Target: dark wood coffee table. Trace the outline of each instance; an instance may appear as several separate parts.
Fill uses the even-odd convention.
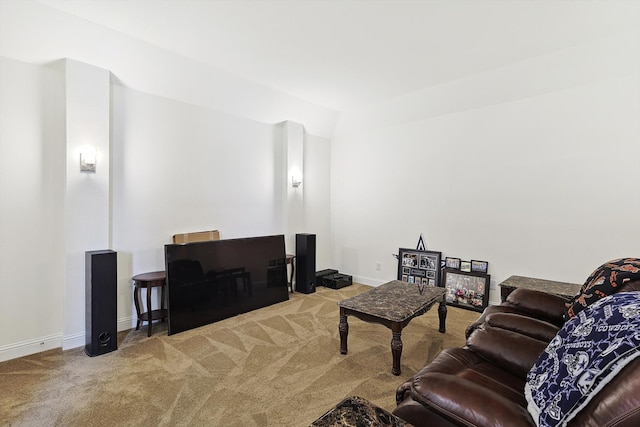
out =
[[[352,315],[364,321],[382,324],[392,330],[391,350],[393,359],[392,374],[397,375],[401,374],[400,363],[402,348],[401,333],[403,328],[414,318],[427,312],[435,303],[439,301],[439,332],[444,333],[447,309],[444,288],[424,286],[422,294],[417,285],[395,280],[374,288],[363,293],[339,302],[340,312],[339,332],[340,336],[340,354],[347,354],[347,339],[349,327],[347,321],[347,316]]]

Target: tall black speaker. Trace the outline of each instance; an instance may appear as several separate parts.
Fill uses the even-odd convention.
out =
[[[85,251],[85,299],[86,303],[85,314],[85,353],[90,356],[95,356],[107,353],[117,349],[117,253],[111,250]]]
[[[315,292],[316,286],[316,276],[315,272],[316,266],[316,234],[296,234],[296,290],[303,293],[307,294]]]

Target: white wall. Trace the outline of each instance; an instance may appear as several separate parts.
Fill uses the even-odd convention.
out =
[[[338,113],[167,51],[33,1],[0,2],[0,105],[2,166],[0,180],[0,360],[48,348],[83,344],[84,251],[108,247],[118,251],[118,328],[132,325],[131,276],[136,273],[164,268],[163,246],[174,233],[219,227],[223,238],[298,232],[286,222],[289,206],[282,203],[286,194],[281,121],[293,120],[305,128],[304,139],[310,133],[330,136]],[[83,120],[64,123],[70,115],[88,113],[96,106],[82,103],[96,96],[103,107],[106,94],[87,86],[88,92],[76,91],[91,80],[94,72],[113,78],[111,110],[103,117],[112,127],[100,131],[113,146],[98,152],[98,174],[92,177],[80,174],[77,168],[83,130]],[[325,175],[313,180],[321,198],[328,199],[329,177]],[[88,67],[83,71],[65,73],[63,57]],[[330,242],[328,226],[324,223],[317,240]],[[320,248],[318,256],[329,260],[329,245]],[[308,192],[298,204],[304,208],[304,201],[318,199]],[[103,166],[111,167],[113,174],[105,179]],[[314,159],[306,157],[312,171]],[[325,162],[317,170],[329,170]],[[319,215],[329,216],[327,202],[325,211]],[[326,154],[318,161],[328,162]]]
[[[222,238],[244,237],[259,234],[278,233],[282,231],[281,219],[274,215],[275,196],[280,184],[275,182],[277,166],[281,160],[275,156],[277,145],[281,143],[279,127],[265,124],[131,90],[118,85],[113,85],[113,98],[114,180],[113,184],[114,246],[127,251],[137,242],[146,242],[140,249],[136,265],[143,271],[164,267],[164,244],[170,243],[172,234],[219,228]]]
[[[273,124],[289,120],[305,124],[307,131],[315,135],[330,136],[338,116],[338,112],[311,103],[280,91],[171,52],[121,33],[92,23],[35,1],[2,1],[0,3],[0,55],[31,63],[40,63],[70,58],[110,71],[122,85],[146,93],[153,93],[167,98],[226,112],[257,121]]]
[[[377,284],[395,277],[397,263],[391,255],[400,247],[414,247],[421,232],[429,249],[442,251],[444,256],[487,260],[494,284],[514,274],[581,283],[594,268],[610,259],[623,256],[640,256],[640,170],[637,166],[640,150],[640,38],[636,30],[506,67],[347,113],[341,117],[332,146],[332,214],[335,265],[365,283]],[[382,271],[375,271],[376,262],[382,262]]]
[[[285,233],[288,206],[281,204],[289,182],[283,170],[283,126],[268,124],[134,90],[109,82],[109,71],[74,61],[59,61],[51,66],[38,66],[0,57],[0,152],[0,361],[54,347],[70,348],[84,344],[84,251],[110,248],[118,251],[118,327],[123,330],[133,325],[131,277],[137,273],[164,269],[164,244],[170,243],[172,234],[218,228],[223,239]],[[318,260],[330,260],[329,197],[329,140],[303,133],[305,157],[305,195],[301,205],[304,218],[313,207],[313,220],[296,225],[318,234]],[[97,174],[79,172],[79,150],[87,144],[98,148]]]
[[[65,104],[75,96],[65,91],[65,70],[57,64],[43,65],[69,56],[113,75],[110,118],[111,149],[110,220],[101,208],[96,226],[101,236],[111,220],[111,248],[118,251],[118,316],[120,329],[132,325],[131,275],[164,268],[163,246],[173,233],[218,228],[223,238],[279,233],[287,229],[283,162],[283,120],[293,120],[304,126],[304,220],[297,225],[318,236],[317,268],[337,268],[364,283],[377,284],[396,277],[396,262],[392,255],[400,247],[414,247],[421,232],[429,248],[443,251],[445,255],[488,260],[494,283],[516,274],[579,282],[599,263],[620,256],[639,256],[640,170],[636,164],[640,148],[639,31],[624,33],[369,106],[343,113],[331,142],[326,137],[336,114],[210,68],[32,2],[1,2],[0,23],[0,359],[61,345],[64,336],[73,340],[82,334],[79,254],[102,245],[104,238],[82,240],[69,229],[83,220],[68,215],[67,193],[85,177],[76,174],[77,154],[65,131]],[[138,59],[126,63],[124,51]],[[80,72],[80,82],[94,71]]]
[[[170,242],[173,234],[218,228],[222,239],[301,232],[299,221],[289,226],[285,194],[290,184],[283,170],[283,127],[259,122],[153,95],[141,93],[116,84],[113,88],[113,114],[112,121],[113,143],[113,249],[119,252],[118,318],[124,319],[132,315],[131,298],[131,276],[139,273],[164,269],[164,245]],[[317,187],[323,198],[328,198],[329,178],[326,174],[311,180],[305,194]],[[315,159],[314,151],[304,155],[312,165],[309,169],[328,170],[330,160],[326,155]],[[329,230],[326,226],[318,232],[322,241],[330,241]],[[318,252],[323,259],[329,259],[329,247],[327,243]],[[319,214],[329,218],[328,203]],[[294,253],[295,247],[287,247],[287,252]],[[306,216],[308,208],[304,205],[302,215]],[[322,139],[309,137],[313,142]],[[325,148],[331,147],[326,139]]]
[[[37,66],[0,57],[0,360],[62,346],[63,300],[66,261],[64,248],[65,242],[64,212],[65,200],[65,137],[64,72],[61,64],[50,66]]]

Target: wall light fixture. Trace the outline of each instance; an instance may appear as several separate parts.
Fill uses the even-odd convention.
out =
[[[81,172],[96,172],[96,149],[84,149],[80,154],[80,168]]]
[[[294,188],[298,188],[302,183],[302,177],[300,173],[299,172],[297,173],[293,173],[292,176],[292,185]]]

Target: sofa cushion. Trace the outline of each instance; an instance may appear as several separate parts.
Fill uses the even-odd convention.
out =
[[[525,391],[529,412],[539,425],[553,426],[564,425],[569,421],[596,396],[598,392],[626,366],[640,355],[640,336],[637,332],[640,328],[640,295],[636,292],[621,292],[599,300],[568,321],[549,344],[527,376]]]
[[[524,379],[541,354],[547,346],[547,342],[516,332],[500,328],[493,327],[486,324],[475,330],[467,340],[467,348],[492,364],[517,376]]]
[[[570,302],[566,304],[568,318],[573,318],[586,307],[598,300],[615,293],[619,287],[628,282],[640,280],[640,259],[634,258],[622,258],[607,262],[593,271],[582,286],[579,292]]]
[[[512,426],[521,425],[530,427],[534,424],[526,408],[526,401],[523,394],[525,377],[514,375],[498,366],[493,364],[466,348],[448,348],[439,353],[433,361],[428,364],[414,376],[398,388],[396,398],[398,406],[392,413],[417,426],[437,426],[470,425]]]
[[[509,330],[547,343],[555,337],[560,328],[550,323],[534,318],[519,314],[511,313],[492,313],[486,317],[486,324],[492,327]]]
[[[565,305],[567,298],[544,291],[540,291],[531,289],[519,288],[511,292],[507,298],[506,303],[517,308],[518,311],[536,318],[550,322],[560,327],[564,324],[566,313],[566,309]]]
[[[453,420],[457,424],[475,426],[490,426],[531,427],[530,419],[524,407],[502,396],[491,389],[474,382],[457,376],[438,373],[428,373],[423,376],[420,381],[416,381],[413,391],[411,395],[414,400],[428,407],[435,408],[447,418]],[[477,410],[477,408],[485,408],[489,406],[491,410]]]

